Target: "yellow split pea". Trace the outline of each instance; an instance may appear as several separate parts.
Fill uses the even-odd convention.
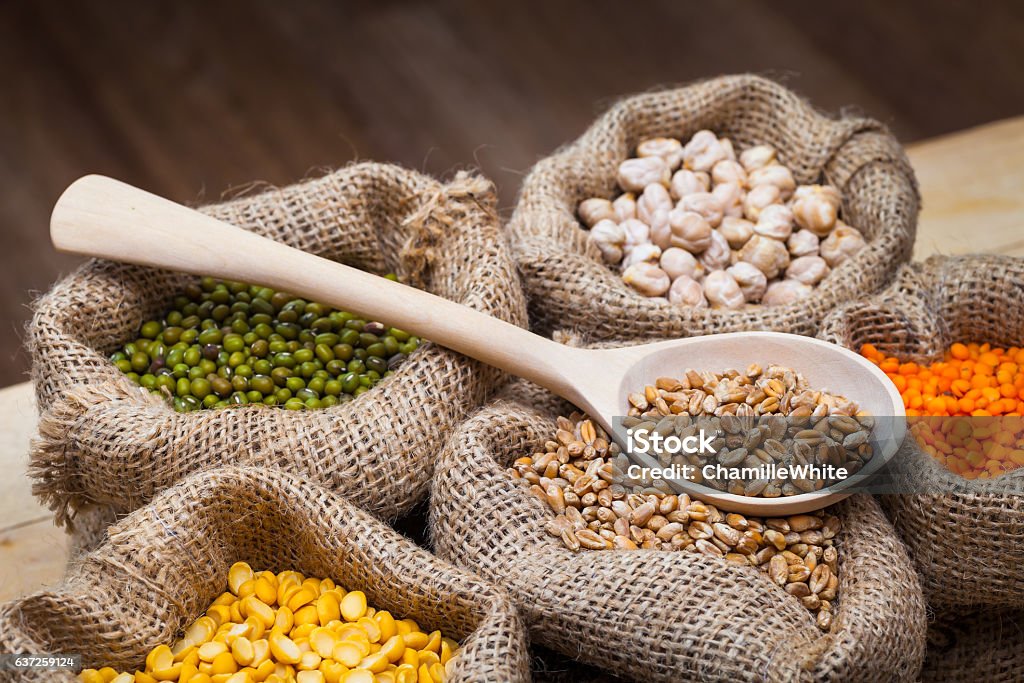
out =
[[[180,683],[443,683],[448,665],[456,654],[458,644],[437,631],[427,633],[412,619],[396,619],[391,613],[370,607],[362,591],[347,591],[328,579],[307,578],[297,572],[254,572],[250,566],[239,561],[228,572],[228,591],[219,596],[205,613],[185,629],[182,637],[172,645],[158,645],[147,655],[143,671],[119,673],[111,667],[84,670],[80,676],[83,683],[154,683],[165,680]]]

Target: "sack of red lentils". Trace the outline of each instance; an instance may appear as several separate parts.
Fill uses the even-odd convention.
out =
[[[935,622],[929,626],[927,652],[921,678],[922,683],[1009,683],[1024,680],[1024,613],[1016,609],[998,608],[978,611],[970,614],[948,614],[937,617]]]
[[[439,346],[425,342],[369,391],[356,386],[355,399],[322,409],[293,411],[256,403],[177,413],[166,398],[143,390],[107,357],[138,336],[142,323],[164,312],[189,287],[199,293],[198,277],[92,259],[40,298],[27,334],[41,419],[29,466],[36,494],[54,509],[60,522],[68,521],[78,509],[91,504],[111,505],[119,512],[131,511],[188,474],[222,464],[273,466],[299,474],[339,492],[380,516],[393,517],[409,509],[425,495],[437,442],[473,408],[485,400],[501,373]],[[379,274],[394,273],[409,283],[507,321],[524,324],[525,306],[517,275],[499,226],[492,184],[461,173],[447,185],[408,169],[362,162],[317,179],[202,208],[205,213],[308,252]],[[275,375],[279,394],[291,385]]]
[[[605,486],[588,501],[570,491],[548,491],[542,499],[515,467],[544,471],[553,461],[558,469],[557,449],[603,458],[610,445],[595,425],[563,420],[572,408],[521,382],[516,382],[454,432],[440,455],[433,482],[430,521],[434,549],[440,556],[508,590],[525,617],[532,640],[578,660],[637,681],[718,680],[747,681],[781,680],[916,681],[924,654],[926,623],[925,605],[913,567],[893,530],[872,498],[856,495],[822,513],[764,520],[727,514],[683,495],[652,497]],[[668,545],[669,524],[673,533],[697,539],[698,550]],[[630,528],[606,550],[606,526],[621,523]],[[765,539],[794,544],[782,552],[767,547]],[[731,551],[726,553],[706,539],[720,539]],[[636,548],[640,538],[650,550]]]
[[[937,609],[950,610],[977,607],[1024,607],[1024,548],[1016,540],[1024,530],[1024,468],[970,480],[986,470],[969,470],[970,474],[954,474],[942,451],[929,452],[910,434],[892,462],[893,486],[904,494],[879,496],[880,502],[908,548],[918,570],[928,603]],[[824,320],[820,337],[855,350],[871,343],[880,353],[908,362],[925,363],[942,360],[944,352],[956,343],[980,343],[1002,348],[1024,346],[1024,316],[1020,304],[1024,288],[1024,260],[1011,257],[975,255],[959,257],[932,257],[922,264],[906,265],[887,289],[873,297],[840,306]],[[983,426],[968,417],[958,419],[973,430]],[[927,425],[943,418],[911,418]],[[1009,427],[1017,418],[1005,417],[999,424]],[[1014,453],[1004,450],[1006,458]]]
[[[506,594],[465,571],[443,562],[341,497],[298,476],[261,468],[227,466],[189,477],[113,526],[101,547],[76,561],[58,586],[0,605],[0,652],[80,654],[85,668],[109,667],[131,673],[164,656],[147,657],[157,646],[174,644],[185,662],[188,648],[198,649],[221,624],[201,618],[224,591],[253,594],[238,587],[232,566],[244,561],[256,572],[298,572],[308,578],[329,579],[344,591],[353,591],[358,614],[349,613],[341,599],[342,617],[317,607],[307,616],[297,607],[289,612],[288,643],[267,628],[265,634],[249,632],[234,652],[247,652],[259,639],[279,640],[270,651],[276,661],[287,663],[282,653],[309,651],[300,641],[323,637],[333,642],[331,634],[314,636],[305,622],[335,630],[365,613],[367,606],[388,611],[395,619],[410,618],[428,635],[435,630],[458,643],[445,680],[500,683],[528,681],[527,647],[520,617]],[[260,593],[262,604],[245,610],[250,617],[275,600]],[[264,630],[248,622],[229,637],[236,638],[251,628]],[[69,674],[62,678],[54,674],[46,680],[77,680]],[[206,652],[201,652],[200,663],[210,660]],[[25,675],[15,681],[39,680]],[[227,668],[243,667],[239,660]]]
[[[823,316],[837,305],[881,288],[911,253],[919,204],[915,176],[900,145],[879,122],[863,118],[822,116],[793,91],[754,75],[734,75],[627,98],[610,107],[579,139],[538,163],[526,178],[509,229],[528,299],[532,326],[545,333],[567,328],[595,341],[628,336],[662,338],[758,329],[814,335]]]

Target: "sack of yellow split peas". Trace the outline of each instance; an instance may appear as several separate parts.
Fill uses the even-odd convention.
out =
[[[875,296],[839,307],[824,320],[820,336],[861,352],[880,365],[902,394],[908,415],[908,437],[892,462],[892,494],[878,497],[908,548],[918,570],[928,603],[940,611],[993,607],[1024,608],[1024,548],[1013,540],[1024,527],[1024,390],[1024,315],[1020,303],[1024,287],[1024,260],[1007,256],[930,257],[925,263],[905,266],[887,289]]]
[[[82,655],[83,672],[7,673],[14,681],[57,680],[90,683],[149,683],[153,681],[311,683],[526,682],[529,675],[525,637],[518,614],[505,593],[439,559],[332,492],[290,474],[254,468],[223,467],[187,479],[110,527],[101,546],[73,562],[61,584],[0,606],[0,651],[11,653],[54,653]]]

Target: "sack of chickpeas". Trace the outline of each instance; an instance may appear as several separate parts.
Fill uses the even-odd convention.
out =
[[[346,682],[464,681],[504,683],[528,680],[527,646],[521,620],[507,595],[471,574],[445,563],[333,492],[281,471],[227,466],[187,478],[115,525],[102,545],[73,564],[61,584],[0,606],[0,653],[82,655],[84,683],[98,680],[143,683],[155,680],[195,680],[336,682],[351,669]],[[75,676],[51,674],[46,680],[76,680]]]
[[[880,496],[880,501],[907,546],[919,572],[928,603],[941,611],[980,607],[1024,607],[1024,548],[1016,539],[1024,529],[1024,426],[1021,420],[1024,379],[1024,318],[1020,303],[1024,288],[1024,260],[1014,257],[975,255],[959,257],[932,257],[923,264],[905,265],[889,288],[873,297],[841,305],[823,321],[820,337],[861,352],[879,364],[901,391],[907,410],[910,433],[890,465],[894,495]]]
[[[916,181],[902,148],[880,123],[864,118],[826,118],[788,89],[758,76],[738,75],[704,81],[683,88],[639,95],[618,102],[575,142],[537,164],[525,180],[510,228],[530,307],[531,323],[546,334],[558,329],[573,330],[592,340],[632,337],[673,337],[757,329],[814,335],[821,318],[837,304],[879,289],[911,254],[919,203]]]
[[[978,611],[968,614],[941,614],[929,627],[927,652],[921,678],[922,683],[1013,683],[1024,679],[1024,611],[1004,608]]]
[[[718,680],[743,681],[783,680],[916,681],[924,653],[926,614],[920,587],[904,548],[875,502],[859,494],[821,512],[767,520],[728,513],[702,502],[652,489],[632,490],[603,478],[616,448],[600,428],[567,405],[522,382],[516,382],[454,432],[440,456],[432,487],[430,521],[434,549],[440,556],[508,590],[525,617],[532,640],[584,662],[637,681]],[[581,483],[592,473],[586,488],[565,484],[552,469]]]
[[[501,375],[496,370],[394,328],[252,283],[232,283],[92,259],[40,298],[27,334],[41,419],[29,466],[35,491],[66,523],[81,506],[99,504],[129,512],[190,473],[221,464],[276,466],[337,490],[381,517],[395,516],[410,508],[425,495],[437,441],[472,409],[484,401]],[[525,324],[525,305],[515,268],[500,229],[492,184],[461,173],[447,185],[406,168],[361,162],[317,179],[202,208],[210,215],[303,250],[376,273],[394,275],[410,284],[516,324]]]

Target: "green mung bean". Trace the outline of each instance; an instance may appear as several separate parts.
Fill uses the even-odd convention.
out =
[[[293,410],[325,408],[352,400],[392,372],[421,342],[407,332],[267,288],[206,278],[186,287],[161,319],[147,320],[140,326],[138,337],[111,355],[110,360],[135,383],[166,398],[178,412],[258,403]]]

